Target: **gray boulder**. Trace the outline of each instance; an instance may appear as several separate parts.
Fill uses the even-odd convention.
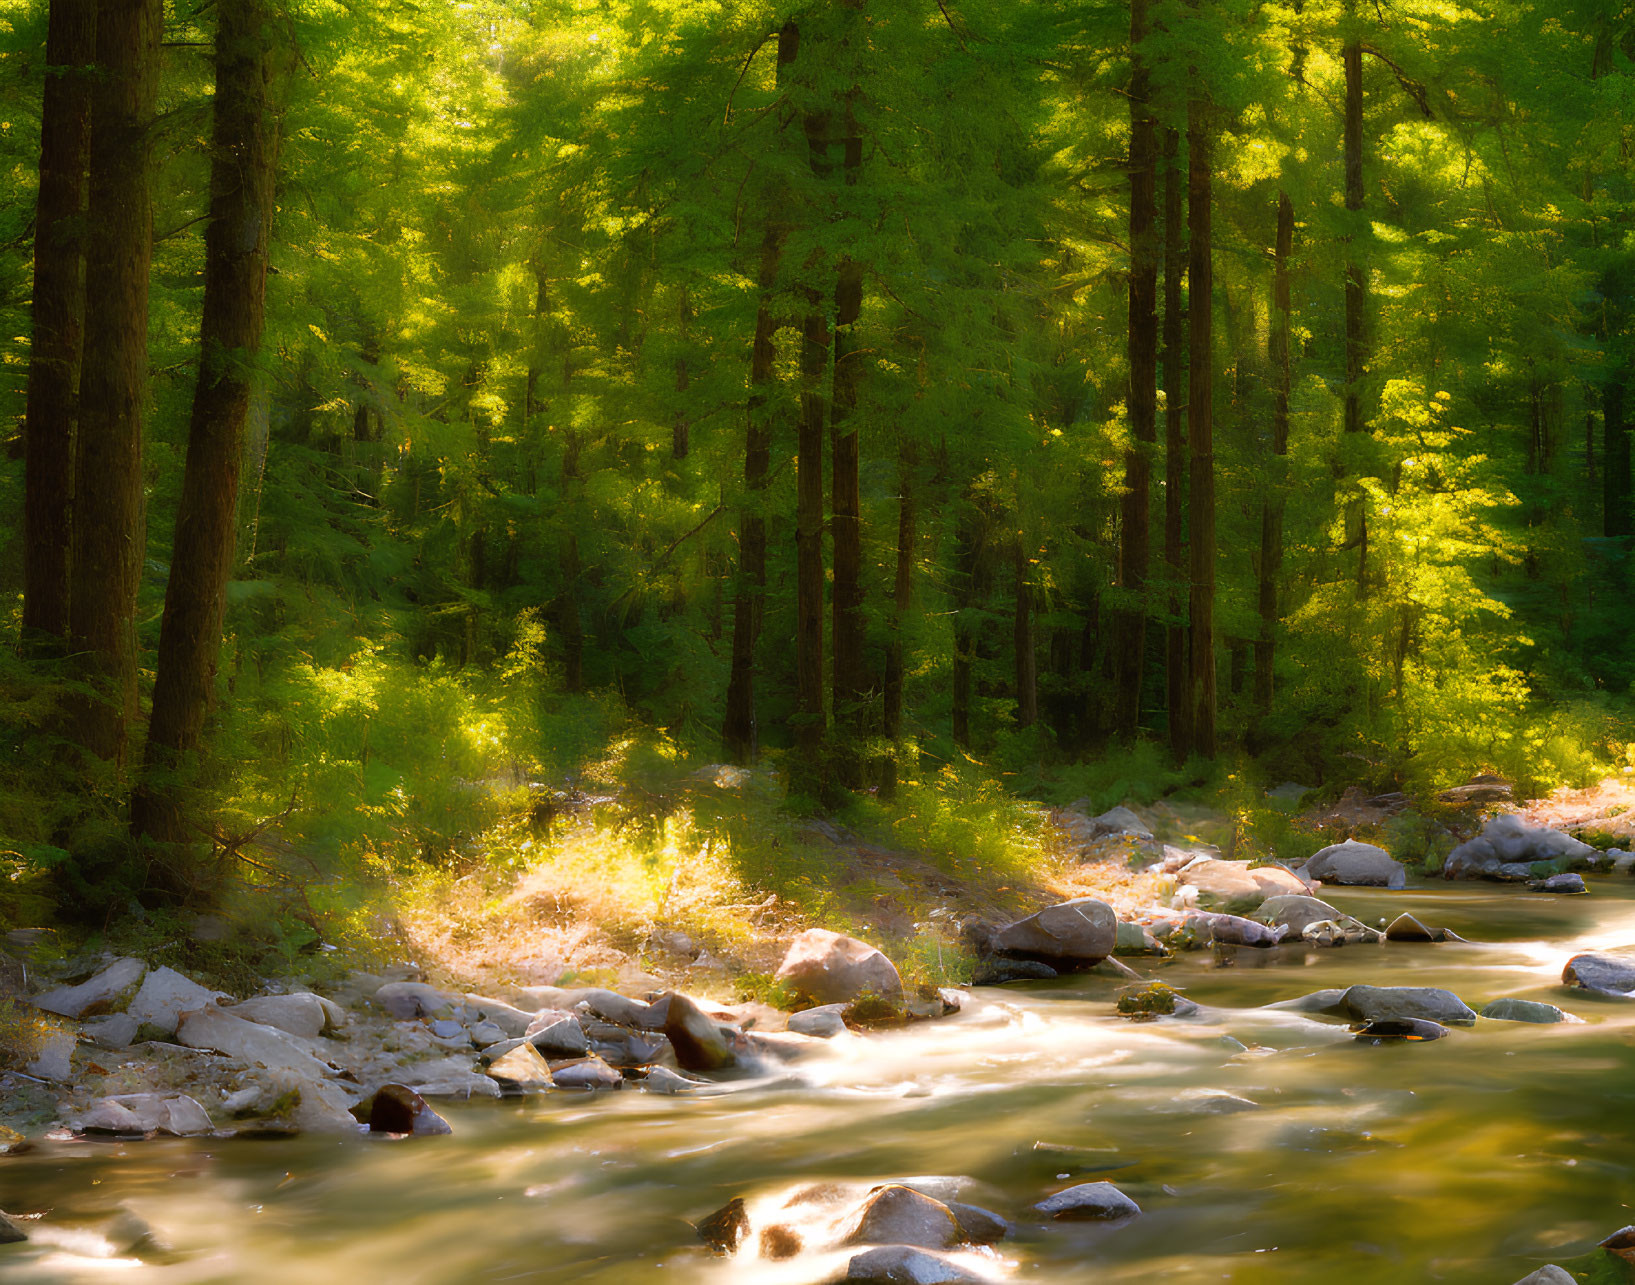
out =
[[[1514,1285],[1577,1285],[1577,1279],[1564,1269],[1553,1264],[1539,1268],[1517,1281]]]
[[[1562,978],[1564,983],[1602,994],[1628,996],[1635,991],[1635,960],[1596,953],[1586,953],[1572,957],[1564,968]]]
[[[1355,1040],[1360,1043],[1375,1045],[1404,1042],[1428,1042],[1444,1038],[1448,1033],[1447,1028],[1435,1021],[1417,1018],[1382,1018],[1365,1022],[1355,1034]]]
[[[991,939],[995,952],[1076,964],[1094,963],[1111,955],[1116,944],[1117,920],[1112,908],[1095,898],[1084,897],[1051,906],[999,930]]]
[[[1034,1206],[1035,1210],[1059,1221],[1122,1221],[1139,1215],[1141,1211],[1138,1204],[1109,1182],[1100,1181],[1075,1185],[1055,1193]]]
[[[972,985],[1000,985],[1018,981],[1050,980],[1059,976],[1057,970],[1040,961],[1025,959],[1008,959],[990,956],[977,961],[973,968]]]
[[[965,1243],[979,1245],[995,1244],[1007,1237],[1013,1229],[1008,1221],[999,1215],[982,1207],[948,1200],[947,1207],[959,1224],[962,1239]]]
[[[1549,876],[1533,885],[1533,890],[1549,894],[1568,895],[1576,895],[1587,894],[1588,889],[1582,876],[1575,872],[1565,872]]]
[[[1505,997],[1490,1002],[1480,1012],[1480,1016],[1491,1019],[1538,1024],[1576,1023],[1581,1020],[1550,1004],[1516,998]]]
[[[1098,836],[1126,835],[1141,839],[1150,839],[1154,837],[1149,826],[1130,808],[1120,805],[1092,818],[1092,823]]]
[[[831,1039],[846,1033],[847,1029],[844,1018],[845,1004],[834,1004],[816,1007],[791,1014],[787,1024],[789,1030],[798,1034],[827,1039]]]
[[[553,1080],[558,1088],[591,1090],[602,1089],[619,1089],[623,1083],[623,1078],[618,1071],[597,1057],[590,1057],[555,1067],[552,1071]]]
[[[1224,944],[1266,948],[1279,945],[1289,931],[1285,926],[1271,927],[1257,921],[1232,915],[1198,912],[1188,916],[1188,923],[1194,930],[1199,940],[1210,940]]]
[[[1413,915],[1404,913],[1391,922],[1385,931],[1387,941],[1409,943],[1434,943],[1444,939],[1445,934],[1426,926]]]
[[[377,990],[374,998],[376,1005],[394,1020],[407,1021],[437,1016],[445,1010],[452,1010],[456,999],[424,983],[400,981],[386,983]]]
[[[135,1136],[158,1132],[179,1136],[194,1136],[211,1133],[213,1126],[209,1115],[194,1098],[181,1094],[141,1093],[110,1096],[95,1103],[75,1124],[80,1131]]]
[[[1290,934],[1298,936],[1311,924],[1339,920],[1343,917],[1341,912],[1327,902],[1308,895],[1278,895],[1267,898],[1254,913],[1254,917],[1269,925],[1286,927]]]
[[[554,1083],[550,1067],[545,1059],[534,1046],[524,1041],[488,1064],[487,1074],[501,1085],[502,1089],[512,1093],[527,1093],[540,1092],[552,1087]]]
[[[892,1184],[874,1191],[846,1221],[841,1234],[841,1242],[848,1245],[863,1244],[910,1245],[923,1248],[942,1249],[959,1244],[963,1238],[959,1222],[951,1210],[942,1202],[905,1186]]]
[[[23,1224],[4,1212],[0,1210],[0,1245],[22,1243],[28,1241],[29,1237]]]
[[[476,1013],[479,1022],[472,1025],[487,1023],[498,1028],[501,1033],[500,1038],[517,1038],[523,1036],[536,1017],[535,1013],[524,1011],[498,1000],[468,994],[465,1006]]]
[[[76,1035],[67,1031],[49,1031],[37,1040],[31,1057],[25,1065],[25,1073],[41,1079],[64,1081],[70,1079],[72,1070],[72,1055],[77,1043]]]
[[[1429,987],[1382,987],[1359,985],[1346,989],[1340,998],[1339,1006],[1345,1015],[1356,1021],[1366,1022],[1417,1019],[1445,1024],[1467,1025],[1474,1023],[1477,1014],[1449,990]]]
[[[1532,863],[1565,860],[1586,860],[1596,853],[1594,849],[1569,835],[1546,827],[1532,826],[1513,814],[1503,814],[1489,819],[1478,836],[1455,847],[1444,864],[1443,873],[1446,878],[1511,880],[1530,878]]]
[[[233,1016],[281,1030],[287,1033],[313,1039],[344,1024],[345,1012],[333,1002],[307,992],[298,993],[255,997],[231,1006],[228,1010]]]
[[[296,1072],[310,1079],[322,1079],[330,1068],[317,1056],[311,1042],[269,1026],[244,1020],[214,1005],[183,1014],[176,1033],[178,1042],[189,1047],[211,1049],[253,1065]]]
[[[87,1020],[81,1024],[81,1032],[97,1044],[107,1049],[124,1049],[135,1041],[139,1032],[139,1023],[127,1013],[114,1013]]]
[[[1340,885],[1385,887],[1391,889],[1404,889],[1406,882],[1406,869],[1383,849],[1374,845],[1351,840],[1324,848],[1312,856],[1305,864],[1303,872],[1307,878]]]
[[[33,1006],[48,1012],[75,1019],[107,1012],[123,1006],[123,1001],[136,990],[146,971],[146,964],[137,958],[126,957],[118,959],[85,981],[74,986],[56,988],[32,997]]]
[[[169,967],[160,967],[147,973],[125,1012],[142,1027],[150,1027],[167,1036],[175,1034],[182,1013],[198,1010],[226,996],[203,986]]]
[[[848,1263],[845,1280],[870,1285],[983,1285],[989,1279],[936,1254],[908,1246],[892,1245],[874,1248],[854,1256]]]
[[[589,1051],[588,1037],[579,1018],[573,1013],[558,1009],[547,1009],[536,1014],[523,1033],[523,1037],[547,1056],[568,1057],[580,1056]]]
[[[778,980],[787,982],[797,992],[819,1004],[848,1003],[868,993],[898,1004],[904,996],[901,978],[894,964],[876,948],[855,938],[823,929],[809,929],[798,935],[791,943],[775,975]]]

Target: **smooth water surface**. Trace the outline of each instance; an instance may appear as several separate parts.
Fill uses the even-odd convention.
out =
[[[818,1248],[783,1262],[759,1258],[754,1239],[732,1260],[709,1257],[688,1225],[741,1194],[758,1221],[789,1222],[810,1241],[822,1234],[808,1204],[780,1213],[791,1193],[820,1181],[874,1183],[924,1174],[960,1177],[959,1198],[997,1210],[1017,1224],[1017,1235],[970,1263],[1011,1281],[1469,1281],[1506,1285],[1544,1262],[1579,1254],[1635,1216],[1635,1001],[1604,1000],[1559,986],[1562,963],[1579,950],[1635,945],[1635,885],[1594,880],[1592,897],[1557,898],[1483,885],[1379,893],[1325,889],[1337,905],[1370,923],[1407,909],[1476,943],[1240,951],[1225,967],[1206,952],[1145,966],[1206,1007],[1198,1017],[1133,1024],[1112,1013],[1119,984],[1095,977],[978,991],[970,1011],[945,1021],[840,1042],[776,1080],[686,1099],[624,1093],[440,1106],[457,1136],[395,1142],[321,1138],[49,1144],[0,1164],[0,1208],[48,1211],[30,1245],[0,1248],[5,1281],[276,1282],[638,1281],[795,1283],[833,1279],[848,1254]],[[1475,1008],[1506,994],[1559,1003],[1585,1024],[1538,1026],[1485,1020],[1434,1043],[1364,1046],[1342,1025],[1260,1005],[1354,982],[1447,986]],[[1146,1211],[1122,1228],[1029,1222],[1029,1205],[1071,1181],[1112,1179]],[[95,1257],[107,1244],[71,1228],[91,1227],[125,1205],[150,1222],[175,1251],[165,1262]]]

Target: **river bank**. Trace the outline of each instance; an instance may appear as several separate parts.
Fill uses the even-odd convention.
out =
[[[336,1134],[256,1126],[277,1116],[219,1110],[238,1086],[206,1080],[211,1133],[185,1140],[46,1128],[0,1166],[8,1209],[45,1216],[21,1223],[31,1240],[4,1251],[21,1279],[81,1279],[116,1261],[164,1280],[263,1279],[263,1259],[303,1263],[312,1280],[376,1270],[436,1281],[489,1275],[617,1281],[651,1269],[682,1280],[829,1280],[862,1254],[840,1229],[882,1184],[902,1184],[946,1205],[977,1204],[1007,1229],[995,1246],[920,1245],[977,1278],[1068,1279],[1088,1259],[1114,1281],[1167,1273],[1247,1280],[1273,1260],[1280,1279],[1388,1277],[1513,1281],[1549,1259],[1611,1258],[1595,1244],[1622,1224],[1618,1192],[1628,1174],[1627,1073],[1634,1004],[1561,984],[1574,955],[1635,944],[1635,887],[1598,855],[1584,895],[1531,892],[1525,885],[1405,878],[1403,889],[1320,886],[1342,932],[1327,945],[1285,931],[1275,946],[1181,939],[1170,954],[1125,954],[1122,966],[1163,982],[1187,1004],[1137,1023],[1119,1015],[1119,1000],[1136,992],[1127,976],[1082,973],[966,990],[908,1026],[841,1020],[828,1039],[773,1034],[788,1014],[768,1004],[702,1005],[759,1053],[728,1073],[674,1069],[679,1095],[645,1092],[633,1066],[606,1088],[499,1097],[428,1095],[451,1136],[367,1143],[350,1115]],[[407,980],[370,973],[334,990],[348,1037],[283,1034],[322,1045],[348,1098],[412,1067],[483,1076],[472,1028],[506,1014],[482,1011],[483,996],[439,990],[448,1011]],[[1443,988],[1473,1010],[1432,1039],[1358,1043],[1355,1016],[1304,998],[1357,986]],[[1128,884],[1153,900],[1120,916],[1155,937],[1190,920],[1188,868],[1238,880],[1227,858],[1196,852],[1176,870],[1162,855]],[[606,1044],[656,1029],[650,1015],[622,1027],[607,988],[539,990],[510,998],[548,1001]],[[1054,1194],[1106,1178],[1137,1205],[1138,1218],[1062,1223],[1035,1208]],[[741,1198],[746,1223],[735,1254],[713,1256],[694,1228]],[[1559,1007],[1577,1020],[1545,1025],[1474,1015],[1499,998]],[[1367,929],[1405,914],[1454,936],[1443,942],[1378,941]],[[55,1124],[68,1125],[111,1081],[82,1082]],[[245,1061],[175,1045],[169,1059]],[[1096,835],[1087,844],[1130,847],[1128,835]],[[240,1065],[232,1073],[262,1081],[273,1068]],[[75,1057],[116,1060],[82,1040]]]

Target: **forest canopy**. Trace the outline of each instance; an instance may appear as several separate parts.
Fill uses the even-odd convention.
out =
[[[692,760],[775,767],[786,810],[884,807],[904,791],[1148,794],[1218,772],[1326,788],[1440,790],[1485,770],[1537,787],[1625,768],[1635,653],[1629,400],[1635,272],[1635,12],[1616,0],[1068,0],[836,0],[788,7],[693,0],[50,0],[1,1],[0,397],[8,404],[0,559],[12,643],[1,666],[0,860],[96,917],[123,899],[204,900],[294,853],[329,870],[462,854],[517,792]],[[244,841],[273,827],[285,846],[250,857]]]

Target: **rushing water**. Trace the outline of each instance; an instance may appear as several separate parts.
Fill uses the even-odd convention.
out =
[[[1014,1281],[1513,1281],[1542,1263],[1582,1253],[1635,1216],[1635,1001],[1604,1000],[1559,986],[1561,964],[1579,950],[1635,944],[1635,887],[1597,880],[1591,897],[1557,898],[1486,886],[1333,894],[1332,901],[1369,923],[1406,908],[1475,942],[1239,952],[1230,967],[1198,953],[1150,969],[1205,1006],[1198,1017],[1133,1024],[1112,1013],[1118,983],[1094,977],[978,991],[970,1011],[937,1023],[842,1041],[779,1079],[708,1096],[572,1095],[445,1107],[456,1136],[395,1142],[315,1138],[50,1144],[0,1163],[0,1208],[47,1211],[30,1244],[0,1248],[0,1273],[7,1281],[348,1282],[566,1281],[803,1282],[833,1279],[847,1254],[818,1248],[781,1263],[758,1258],[753,1240],[732,1260],[708,1256],[688,1223],[743,1195],[758,1223],[784,1221],[817,1240],[811,1205],[782,1208],[792,1192],[816,1182],[877,1183],[921,1174],[958,1178],[959,1196],[1014,1220],[1017,1233],[971,1264]],[[1362,1046],[1340,1025],[1261,1005],[1353,982],[1447,986],[1476,1008],[1502,995],[1554,1001],[1585,1024],[1546,1026],[1484,1021],[1433,1043]],[[1141,1204],[1144,1216],[1121,1227],[1030,1222],[1029,1205],[1070,1182],[1107,1177]],[[174,1251],[162,1259],[115,1258],[91,1229],[125,1206],[150,1222]]]

